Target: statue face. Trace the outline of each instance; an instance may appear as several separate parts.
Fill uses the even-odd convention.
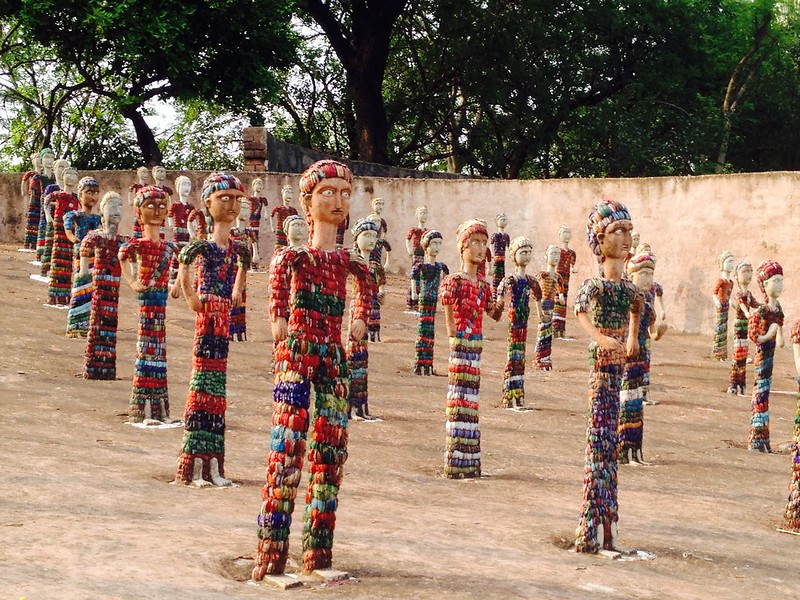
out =
[[[632,246],[632,230],[633,226],[631,220],[623,219],[610,223],[603,232],[598,235],[599,246],[604,257],[612,259],[625,259]]]
[[[149,176],[150,172],[147,167],[139,167],[137,170],[137,177],[140,183],[146,182]]]
[[[191,180],[187,179],[182,179],[179,185],[178,190],[179,197],[185,198],[189,196],[192,190],[192,185]]]
[[[109,198],[103,206],[103,222],[107,225],[119,225],[122,218],[122,202],[120,198],[116,197]]]
[[[251,188],[253,192],[253,195],[260,195],[263,191],[264,187],[264,183],[262,179],[258,178],[252,181]]]
[[[419,223],[422,224],[426,223],[428,216],[428,211],[427,209],[418,210],[416,215]]]
[[[143,225],[155,225],[162,226],[165,220],[167,213],[167,198],[152,198],[144,201],[139,208],[140,219]]]
[[[378,237],[377,232],[370,230],[360,232],[356,241],[357,246],[361,252],[371,252],[375,248]]]
[[[47,152],[41,156],[40,160],[43,167],[48,169],[52,169],[55,161],[55,155],[51,152]]]
[[[443,240],[439,238],[433,238],[429,243],[426,252],[431,258],[435,258],[440,252],[442,245]]]
[[[293,196],[293,191],[291,187],[287,186],[282,189],[282,199],[285,204],[291,203]]]
[[[732,271],[734,267],[734,257],[727,257],[723,263],[723,271],[728,272]]]
[[[532,259],[533,252],[531,246],[521,246],[517,251],[514,256],[514,260],[516,265],[521,266],[525,266],[529,265]]]
[[[751,283],[753,274],[753,269],[750,265],[742,268],[738,270],[737,275],[737,280],[739,284],[743,287],[747,287]]]
[[[67,167],[63,169],[63,173],[62,175],[65,186],[70,187],[74,187],[78,182],[78,174],[76,170]]]
[[[214,191],[206,200],[206,204],[208,213],[216,223],[230,223],[234,222],[240,212],[241,204],[244,193],[237,189],[227,189]]]
[[[152,172],[154,181],[158,183],[164,181],[166,177],[166,169],[162,166],[154,166]]]
[[[385,201],[381,198],[375,198],[372,202],[372,207],[374,212],[380,215],[385,205]]]
[[[548,247],[546,258],[547,264],[553,266],[557,266],[560,260],[561,252],[559,248],[555,246]]]
[[[239,211],[238,218],[242,220],[249,220],[251,211],[251,207],[250,203],[246,198],[242,197],[241,202],[240,210]]]
[[[640,243],[640,235],[639,233],[634,231],[631,235],[631,248],[635,250],[638,247]]]
[[[82,207],[86,212],[90,212],[99,201],[100,197],[100,190],[98,187],[90,186],[82,190],[79,195],[79,201]]]
[[[508,219],[506,215],[501,215],[496,218],[496,224],[499,228],[504,229],[507,225],[508,223]]]
[[[33,170],[40,170],[42,165],[42,161],[37,153],[32,153],[30,156],[31,161],[33,168]]]
[[[764,288],[767,298],[776,299],[782,294],[784,275],[775,275],[764,281]]]
[[[572,233],[569,228],[565,228],[559,231],[559,239],[560,243],[565,244],[570,242],[572,237]]]
[[[329,224],[337,227],[346,217],[349,212],[352,187],[350,183],[344,179],[338,178],[322,179],[313,189],[311,195],[304,197],[305,209],[311,220],[316,224]]]
[[[654,277],[654,270],[648,267],[644,267],[629,275],[631,280],[642,292],[648,291],[652,288]]]
[[[464,263],[469,264],[479,265],[485,262],[486,258],[486,252],[488,244],[488,237],[481,233],[473,233],[468,239],[462,251],[462,259]]]
[[[300,245],[308,240],[308,225],[304,219],[293,219],[289,224],[286,232],[288,240],[294,245]]]

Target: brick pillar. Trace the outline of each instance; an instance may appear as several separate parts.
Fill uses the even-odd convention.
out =
[[[266,171],[267,151],[267,133],[266,128],[260,127],[248,127],[243,129],[244,171],[262,172]]]

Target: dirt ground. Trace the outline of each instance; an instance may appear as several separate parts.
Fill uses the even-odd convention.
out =
[[[481,420],[484,479],[454,482],[442,478],[446,377],[417,377],[410,373],[416,318],[403,312],[405,281],[391,277],[383,321],[383,343],[370,345],[370,407],[383,422],[351,423],[349,453],[337,517],[333,566],[351,573],[350,583],[282,591],[246,582],[256,547],[256,527],[268,445],[271,404],[270,341],[266,315],[266,274],[252,274],[248,288],[249,341],[232,344],[229,362],[226,473],[240,488],[201,490],[172,485],[182,430],[144,431],[125,424],[134,360],[136,305],[131,289],[122,289],[116,382],[91,382],[80,379],[85,342],[64,338],[65,312],[43,307],[47,286],[29,279],[31,255],[3,245],[0,249],[0,324],[4,348],[0,377],[0,446],[5,461],[0,480],[0,598],[57,599],[209,599],[324,596],[331,598],[798,598],[800,537],[778,534],[790,473],[788,454],[796,398],[790,349],[778,351],[771,400],[772,456],[746,451],[750,399],[725,395],[729,367],[706,358],[711,339],[671,331],[653,347],[653,395],[661,404],[645,408],[645,457],[654,463],[649,467],[621,466],[619,475],[620,533],[622,544],[655,553],[653,561],[621,562],[566,551],[577,522],[582,484],[588,367],[585,338],[571,317],[566,328],[578,341],[555,341],[551,373],[527,371],[527,402],[536,409],[523,414],[499,409],[507,323],[487,323],[484,343]],[[169,381],[173,415],[181,416],[190,373],[193,315],[182,299],[168,304]],[[435,366],[441,375],[447,372],[446,340],[441,313],[437,323]],[[290,558],[300,560],[302,503],[297,503]]]

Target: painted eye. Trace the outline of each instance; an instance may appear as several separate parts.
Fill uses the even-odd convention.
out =
[[[351,195],[351,192],[345,191],[340,195],[345,199],[350,199]]]
[[[332,197],[334,194],[333,190],[329,189],[326,189],[322,191],[321,194],[326,197]]]

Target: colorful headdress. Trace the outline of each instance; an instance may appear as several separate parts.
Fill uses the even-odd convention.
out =
[[[99,182],[93,177],[89,176],[85,176],[79,180],[76,190],[79,195],[84,189],[90,187],[95,187],[99,188],[100,186]]]
[[[139,208],[146,200],[155,199],[168,199],[168,193],[159,186],[149,185],[139,188],[134,197],[134,207]]]
[[[44,147],[39,153],[39,158],[43,158],[45,154],[51,154],[55,156],[55,155],[54,151],[50,148],[48,147]]]
[[[718,266],[719,270],[722,270],[725,262],[728,258],[733,258],[734,255],[730,251],[725,250],[720,253],[718,260]]]
[[[485,221],[477,219],[471,219],[459,225],[456,232],[457,242],[459,253],[463,252],[469,237],[475,234],[482,234],[488,238],[488,230]]]
[[[201,195],[201,201],[204,203],[212,193],[223,190],[236,189],[244,193],[244,186],[237,177],[223,172],[212,173],[204,180]]]
[[[516,254],[516,252],[522,248],[531,248],[532,250],[533,245],[529,238],[522,236],[518,236],[513,239],[510,243],[509,248],[509,253],[513,261]]]
[[[638,246],[633,257],[628,261],[627,268],[627,272],[631,274],[645,268],[655,269],[656,259],[655,255],[652,252],[649,245],[643,243]]]
[[[357,239],[360,234],[366,231],[372,231],[378,234],[379,230],[379,224],[372,220],[368,218],[360,218],[355,224],[351,231],[352,236],[354,240]]]
[[[767,280],[776,275],[783,275],[783,270],[781,266],[777,261],[771,260],[763,261],[756,270],[756,276],[759,287],[762,293],[766,294],[764,284]]]
[[[304,171],[300,177],[299,186],[301,193],[306,194],[310,194],[314,188],[322,179],[331,178],[340,178],[352,183],[353,177],[352,171],[344,164],[333,160],[327,159],[318,161],[313,164]]]
[[[430,243],[434,239],[443,239],[441,234],[438,230],[432,229],[428,229],[423,235],[420,240],[420,244],[423,250],[427,249]]]
[[[630,215],[626,207],[622,203],[607,199],[596,204],[593,208],[589,215],[586,229],[588,242],[594,254],[598,256],[602,256],[598,235],[604,232],[611,223],[622,220],[630,220]]]

